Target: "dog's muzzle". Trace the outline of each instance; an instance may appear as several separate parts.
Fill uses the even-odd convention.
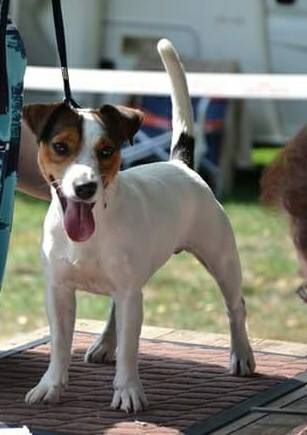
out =
[[[90,202],[90,199],[93,198],[99,185],[95,182],[90,182],[76,185],[74,188],[76,196],[76,199],[71,199],[65,197],[61,188],[54,180],[51,180],[61,204],[64,216],[64,227],[66,232],[70,239],[76,242],[83,242],[89,239],[95,230],[95,224],[94,217],[92,212],[95,202]]]

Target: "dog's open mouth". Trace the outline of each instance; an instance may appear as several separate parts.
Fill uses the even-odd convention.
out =
[[[95,204],[96,203],[92,203],[78,202],[70,199],[66,199],[66,206],[64,210],[64,227],[68,235],[73,241],[78,242],[83,242],[89,239],[93,233],[95,229],[95,224],[92,210]]]
[[[80,202],[75,200],[69,199],[64,196],[60,186],[53,181],[53,185],[55,186],[58,197],[62,206],[64,217],[64,227],[66,232],[70,239],[76,242],[83,242],[89,239],[93,233],[95,229],[95,223],[92,210],[95,204],[95,203]]]

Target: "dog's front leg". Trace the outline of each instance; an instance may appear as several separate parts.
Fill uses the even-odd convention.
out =
[[[137,357],[139,340],[143,317],[143,308],[142,295],[141,291],[127,291],[115,296],[116,312],[117,353],[116,358],[116,373],[114,381],[114,394],[111,406],[116,409],[119,408],[127,412],[136,412],[142,410],[148,405],[138,373]]]
[[[47,288],[46,297],[46,304],[51,336],[51,356],[49,366],[39,383],[31,390],[27,394],[25,400],[28,404],[43,402],[55,402],[59,401],[61,393],[68,381],[68,370],[70,362],[71,348],[75,317],[75,293],[74,289],[69,288],[62,286],[51,286]]]

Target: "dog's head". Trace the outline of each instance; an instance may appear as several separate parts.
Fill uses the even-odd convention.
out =
[[[98,110],[80,109],[75,109],[64,103],[56,103],[54,104],[35,104],[26,106],[23,113],[24,119],[36,136],[39,145],[38,158],[39,167],[46,181],[55,188],[61,203],[64,215],[64,226],[69,237],[75,241],[85,241],[91,236],[95,229],[95,225],[92,210],[98,199],[113,182],[120,167],[120,145],[127,140],[132,143],[133,137],[141,125],[143,116],[140,111],[121,106],[105,105]]]

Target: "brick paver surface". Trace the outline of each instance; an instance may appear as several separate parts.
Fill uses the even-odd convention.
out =
[[[114,375],[114,365],[101,365],[84,363],[83,358],[86,349],[95,338],[94,334],[82,333],[75,333],[73,359],[70,371],[70,383],[59,405],[40,405],[29,407],[24,404],[24,394],[35,385],[47,367],[49,356],[49,345],[41,345],[22,351],[0,360],[0,421],[7,423],[24,424],[31,427],[72,434],[106,434],[110,435],[167,434],[177,434],[193,424],[234,406],[259,393],[275,387],[288,378],[307,370],[307,360],[301,357],[256,353],[257,373],[254,377],[242,378],[231,376],[227,373],[229,350],[224,349],[154,340],[141,340],[140,349],[140,373],[150,405],[148,411],[133,415],[126,415],[119,411],[111,410],[109,406],[112,398],[112,383]]]

